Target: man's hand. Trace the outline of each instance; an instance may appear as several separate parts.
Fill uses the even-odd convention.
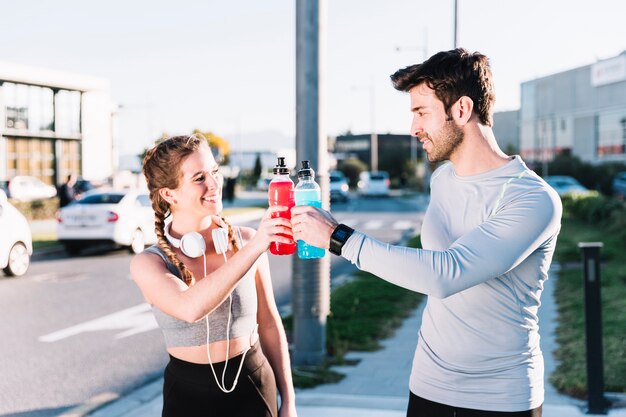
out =
[[[295,240],[302,240],[311,245],[321,248],[328,249],[331,235],[338,224],[331,214],[324,210],[309,206],[296,206],[291,208],[291,220],[293,236]]]

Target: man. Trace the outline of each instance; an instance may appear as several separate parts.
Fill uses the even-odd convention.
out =
[[[562,209],[558,195],[517,156],[509,157],[500,150],[492,131],[492,108],[495,98],[488,58],[482,54],[457,49],[438,53],[423,63],[401,69],[391,76],[395,88],[409,93],[413,118],[411,134],[418,137],[431,162],[447,161],[432,174],[430,202],[424,218],[421,234],[423,250],[388,245],[338,223],[328,212],[307,206],[292,207],[292,225],[295,238],[341,255],[359,267],[399,286],[428,295],[410,378],[410,395],[407,416],[437,417],[442,416],[540,416],[544,396],[543,381],[543,359],[539,344],[537,314],[542,290],[556,244]]]

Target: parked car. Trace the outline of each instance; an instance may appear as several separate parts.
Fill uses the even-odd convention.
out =
[[[388,196],[389,194],[390,183],[389,174],[384,171],[365,171],[360,173],[358,184],[358,193],[363,196]]]
[[[349,186],[346,178],[342,171],[331,171],[329,175],[330,183],[330,201],[333,202],[347,202],[349,199]]]
[[[94,185],[88,180],[86,180],[81,177],[79,177],[76,182],[74,186],[74,188],[78,194],[82,195],[83,194],[93,189],[94,189]]]
[[[81,199],[75,201],[60,209],[57,215],[57,237],[59,242],[63,244],[69,254],[77,254],[84,248],[91,245],[106,243],[128,247],[132,253],[140,253],[146,245],[156,243],[157,239],[154,230],[154,213],[148,193],[125,190],[95,190],[85,193]]]
[[[37,178],[32,176],[14,176],[8,183],[9,198],[19,201],[30,201],[50,198],[56,196],[57,192],[56,187],[46,184]]]
[[[612,182],[612,191],[614,196],[622,200],[626,200],[626,170],[625,172],[621,172],[617,174],[614,178]]]
[[[2,237],[0,240],[0,267],[7,276],[22,276],[27,272],[33,251],[31,230],[26,219],[12,204],[8,202],[6,193],[0,189],[0,228]]]
[[[548,176],[543,179],[550,185],[550,186],[556,190],[558,194],[562,197],[566,195],[575,195],[579,196],[586,195],[590,195],[594,193],[582,185],[574,178],[570,176],[563,176],[559,175],[557,176]]]

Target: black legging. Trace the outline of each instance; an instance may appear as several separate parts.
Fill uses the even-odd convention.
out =
[[[407,417],[542,417],[542,405],[532,410],[517,412],[507,412],[487,411],[455,407],[427,400],[416,395],[411,392],[407,412]]]
[[[277,391],[274,373],[257,342],[246,354],[244,362],[237,386],[233,392],[227,394],[219,389],[209,365],[191,363],[170,356],[170,361],[164,370],[163,404],[162,417],[207,417],[211,416],[222,417],[235,416],[258,417],[277,417]],[[226,389],[231,387],[241,360],[241,354],[229,359],[225,380]],[[213,364],[220,383],[224,362]]]

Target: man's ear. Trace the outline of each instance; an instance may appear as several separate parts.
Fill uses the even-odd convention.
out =
[[[451,110],[453,119],[461,126],[467,124],[471,117],[473,112],[473,108],[474,104],[472,99],[467,96],[461,96],[453,106]]]
[[[164,201],[171,205],[176,203],[176,202],[173,190],[172,190],[168,188],[162,188],[159,190],[159,194]]]

